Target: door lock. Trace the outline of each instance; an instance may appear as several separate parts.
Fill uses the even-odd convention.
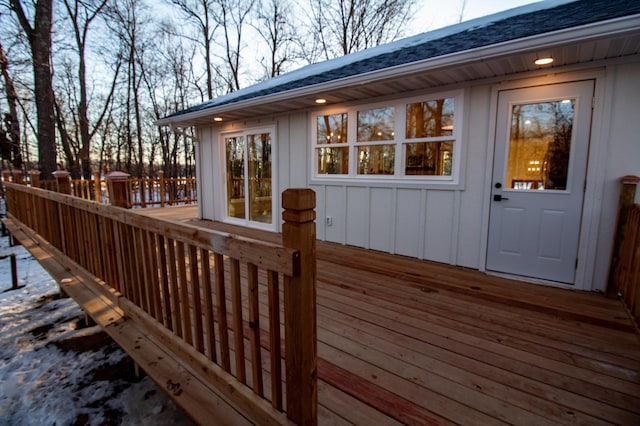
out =
[[[504,197],[500,194],[497,194],[493,195],[493,201],[495,201],[499,202],[504,200],[508,200],[508,198]]]

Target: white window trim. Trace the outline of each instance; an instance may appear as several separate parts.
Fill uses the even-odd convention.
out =
[[[335,185],[390,187],[423,188],[436,189],[462,189],[462,166],[466,150],[464,144],[465,103],[466,99],[464,90],[449,91],[425,94],[406,98],[399,98],[382,102],[341,106],[333,106],[316,110],[310,116],[310,183],[318,185],[328,184]],[[433,138],[405,139],[406,113],[406,104],[429,101],[444,98],[455,98],[454,130],[451,136]],[[454,152],[451,176],[442,176],[426,175],[404,176],[404,167],[406,159],[405,151],[407,143],[447,141],[454,140]],[[357,111],[386,107],[395,107],[395,134],[402,136],[392,141],[374,141],[358,144],[357,139]],[[380,145],[395,144],[395,175],[357,175],[357,146]],[[347,144],[331,144],[321,145],[317,144],[317,116],[344,113],[348,113]],[[347,146],[349,150],[349,174],[318,174],[317,166],[316,149],[323,147],[337,148]]]

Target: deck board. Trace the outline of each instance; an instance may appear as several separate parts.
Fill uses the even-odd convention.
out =
[[[320,424],[566,424],[640,424],[640,338],[621,303],[593,293],[579,292],[519,282],[467,269],[319,241],[317,246],[319,418]],[[194,220],[196,207],[160,211],[164,217],[236,234],[278,242],[280,235],[215,222]],[[153,215],[161,209],[147,209],[139,213]]]

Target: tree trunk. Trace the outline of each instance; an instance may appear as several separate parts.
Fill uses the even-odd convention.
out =
[[[35,4],[35,11],[34,26],[32,27],[25,14],[20,0],[11,0],[12,8],[17,15],[21,25],[28,37],[32,54],[34,74],[34,84],[37,113],[37,131],[39,162],[42,179],[52,179],[51,173],[57,169],[56,156],[54,94],[52,86],[52,77],[50,60],[51,54],[51,39],[53,12],[53,0],[38,0]]]
[[[0,46],[0,69],[5,82],[5,90],[9,107],[9,114],[4,119],[8,132],[8,138],[11,145],[11,154],[13,167],[18,170],[22,168],[23,162],[21,150],[20,131],[20,126],[18,118],[18,99],[13,80],[10,76],[8,70],[8,63],[1,43]]]

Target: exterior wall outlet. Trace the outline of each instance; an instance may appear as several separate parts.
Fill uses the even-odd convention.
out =
[[[327,216],[325,219],[326,225],[328,226],[332,226],[332,218],[331,216]]]

